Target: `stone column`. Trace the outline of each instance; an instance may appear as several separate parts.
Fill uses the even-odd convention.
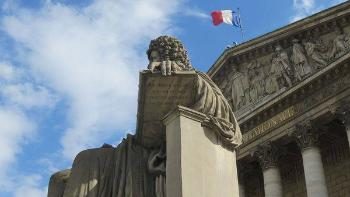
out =
[[[312,128],[310,122],[296,126],[296,130],[294,134],[297,143],[301,150],[302,157],[306,184],[307,194],[308,197],[328,197],[328,193],[327,188],[324,171],[321,155],[320,149],[318,145],[318,134],[314,132],[314,128]]]
[[[228,197],[239,196],[238,180],[237,176],[236,155],[234,150],[224,146],[220,138],[214,130],[213,131],[207,121],[208,117],[203,114],[187,108],[179,107],[168,115],[163,121],[166,127],[166,150],[167,154],[166,181],[166,197],[201,197],[205,196],[212,197],[216,196],[223,197]]]
[[[257,150],[256,150],[254,154],[258,159],[260,165],[263,171],[264,185],[265,196],[268,197],[282,197],[283,195],[282,183],[281,178],[280,171],[278,167],[279,150],[278,149],[275,145],[270,142],[269,142],[262,145],[259,145]]]
[[[350,146],[350,105],[348,104],[344,104],[336,110],[336,115],[339,120],[341,120],[345,128],[347,134],[347,138],[349,143],[349,148]]]

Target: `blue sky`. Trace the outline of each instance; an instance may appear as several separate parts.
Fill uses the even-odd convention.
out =
[[[207,71],[229,43],[242,41],[239,30],[228,25],[212,26],[209,14],[212,10],[223,9],[234,9],[240,6],[246,41],[319,11],[342,2],[341,0],[226,0],[215,1],[209,0],[174,0],[170,1],[156,0],[0,0],[0,157],[0,196],[18,196],[37,197],[46,196],[48,180],[50,175],[57,170],[69,168],[75,155],[81,150],[91,147],[97,147],[105,143],[116,144],[128,133],[134,132],[136,119],[138,72],[148,66],[145,52],[151,39],[163,34],[174,35],[183,41],[189,52],[192,63],[198,70]]]

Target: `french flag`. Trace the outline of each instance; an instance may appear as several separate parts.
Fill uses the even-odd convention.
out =
[[[238,15],[234,15],[234,11],[230,10],[217,10],[219,11],[214,11],[211,13],[213,24],[216,26],[222,23],[227,23],[225,24],[233,25],[237,27],[241,27],[240,20],[239,16]]]

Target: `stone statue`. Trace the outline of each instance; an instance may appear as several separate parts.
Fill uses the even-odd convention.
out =
[[[307,76],[308,76],[312,73],[312,69],[308,62],[306,55],[306,53],[303,47],[299,42],[299,40],[295,39],[293,39],[292,42],[293,42],[292,51],[292,58],[291,58],[294,65],[294,69],[295,71],[294,76],[297,81],[301,81],[303,79]]]
[[[303,44],[305,48],[306,52],[306,53],[311,60],[317,65],[313,67],[317,68],[315,69],[319,69],[322,67],[326,66],[327,64],[326,58],[323,52],[323,47],[315,41],[311,40],[303,40]]]
[[[152,72],[157,70],[161,71],[162,75],[171,75],[172,72],[188,70],[192,70],[192,66],[190,65],[187,53],[180,41],[175,40],[171,37],[167,36],[162,36],[155,40],[152,40],[150,44],[147,52],[148,58],[150,61],[148,68]],[[166,45],[171,42],[171,46]]]
[[[277,81],[279,85],[279,89],[282,87],[291,87],[292,83],[290,77],[292,74],[292,70],[291,70],[289,58],[286,52],[282,50],[281,46],[277,45],[275,49],[275,53],[272,58],[271,63],[271,65],[270,74],[273,75],[273,81]]]
[[[166,197],[166,187],[165,189],[166,181],[166,176],[165,178],[166,170],[166,152],[165,143],[162,145],[160,149],[156,149],[151,152],[149,157],[148,166],[149,171],[155,176],[155,197]]]
[[[278,91],[279,89],[278,78],[279,78],[276,72],[271,72],[272,71],[274,71],[271,69],[272,67],[270,68],[270,74],[266,79],[265,89],[267,94],[272,94]]]
[[[64,192],[66,185],[71,173],[71,170],[69,169],[65,170],[63,170],[56,173],[51,176],[49,184],[48,196],[56,196],[54,197],[62,196]]]
[[[346,53],[350,46],[349,45],[350,37],[343,32],[341,28],[337,26],[335,29],[335,31],[336,37],[333,39],[332,46],[330,53],[330,57],[334,58],[338,58]]]
[[[150,147],[145,145],[141,135],[129,135],[115,148],[112,146],[104,146],[100,148],[91,149],[82,151],[76,156],[71,170],[67,171],[62,171],[54,175],[50,184],[48,197],[54,197],[58,196],[69,197],[166,197],[166,162],[167,158],[165,145],[166,143],[165,139],[159,139],[165,142],[160,145],[156,144]],[[186,71],[193,76],[193,83],[190,83],[191,87],[191,103],[184,106],[191,109],[206,115],[208,117],[206,121],[210,124],[212,130],[223,145],[231,149],[235,148],[241,144],[242,136],[239,127],[232,110],[228,102],[223,95],[221,91],[211,79],[206,74],[193,70],[189,62],[186,51],[180,41],[175,38],[167,36],[163,36],[151,41],[147,54],[150,62],[149,67],[150,72],[146,71],[142,72],[146,75],[159,75],[153,72],[158,70],[162,74],[158,78],[173,80],[168,75],[176,75],[176,71]],[[139,108],[143,107],[144,103],[139,101]],[[175,108],[173,105],[168,108]],[[153,114],[150,111],[147,115]],[[146,83],[141,86],[149,85]],[[178,103],[176,105],[182,105]]]
[[[241,72],[239,72],[236,65],[232,65],[231,87],[231,94],[233,102],[234,109],[237,110],[241,108],[242,106],[246,104],[248,99],[248,95],[246,95],[248,88],[249,88],[247,76],[245,76],[245,74]]]
[[[249,87],[249,95],[252,103],[253,102],[254,102],[265,96],[265,73],[264,73],[262,65],[256,60],[254,60],[246,67],[248,67]]]

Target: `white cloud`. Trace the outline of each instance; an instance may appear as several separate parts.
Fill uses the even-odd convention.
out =
[[[12,183],[12,179],[7,174],[10,169],[11,165],[16,161],[16,157],[19,152],[21,152],[21,146],[26,140],[32,136],[35,130],[35,124],[26,117],[22,112],[15,109],[5,108],[0,106],[0,152],[0,188],[4,189],[11,187]]]
[[[2,80],[7,81],[12,80],[16,77],[15,75],[15,71],[14,67],[12,67],[9,63],[1,62],[0,65],[0,80]]]
[[[46,3],[44,7],[39,10],[17,9],[16,15],[8,16],[3,19],[3,30],[16,41],[18,47],[21,51],[20,59],[24,65],[28,65],[35,77],[67,101],[69,107],[67,117],[70,123],[65,131],[61,140],[63,148],[63,155],[67,158],[72,158],[80,151],[85,148],[102,144],[105,139],[116,133],[135,127],[138,75],[138,71],[145,68],[147,64],[146,60],[145,51],[149,40],[167,32],[171,32],[172,26],[170,18],[177,10],[180,1],[148,0],[137,0],[133,1],[125,0],[116,1],[108,0],[99,0],[82,9],[73,8],[63,4]],[[7,93],[13,95],[19,94],[26,95],[30,88],[23,89],[16,86]],[[17,101],[31,104],[33,99],[13,96]],[[45,91],[39,91],[39,95],[46,95]]]
[[[294,15],[291,18],[291,22],[294,22],[301,19],[313,14],[322,10],[326,7],[333,6],[346,1],[347,0],[333,0],[322,2],[321,1],[323,0],[293,0],[293,7],[295,11]]]
[[[184,8],[186,9],[182,9],[184,10],[182,11],[184,15],[194,17],[201,19],[211,19],[210,15],[201,10],[197,8]]]
[[[316,12],[315,1],[316,0],[293,0],[293,6],[296,12],[294,16],[293,16],[291,20],[294,21],[300,20],[301,19],[315,12]]]
[[[25,82],[26,83],[14,84],[0,85],[0,96],[2,96],[4,101],[8,103],[6,104],[13,105],[17,105],[22,108],[25,109],[30,109],[36,107],[52,107],[56,103],[56,99],[55,96],[50,93],[45,87],[41,86],[35,86],[31,83]]]
[[[29,77],[29,73],[23,68],[13,66],[11,63],[5,62],[0,62],[0,143],[0,191],[12,191],[20,186],[21,186],[23,192],[27,193],[33,196],[37,196],[38,192],[35,188],[25,188],[17,182],[23,178],[19,178],[15,166],[17,166],[17,156],[23,151],[23,145],[29,143],[37,133],[37,127],[35,119],[30,118],[26,111],[36,109],[47,109],[54,106],[56,102],[55,96],[43,86],[36,85],[34,81]]]
[[[37,184],[41,181],[42,177],[41,176],[37,174],[32,174],[34,175],[30,175],[23,177],[21,177],[21,180],[14,194],[14,197],[24,197],[22,196],[29,197],[46,197],[47,195],[47,188],[40,188],[39,184]]]
[[[18,0],[4,0],[4,1],[1,6],[1,9],[5,11],[9,11],[14,10],[17,8],[18,8]]]

